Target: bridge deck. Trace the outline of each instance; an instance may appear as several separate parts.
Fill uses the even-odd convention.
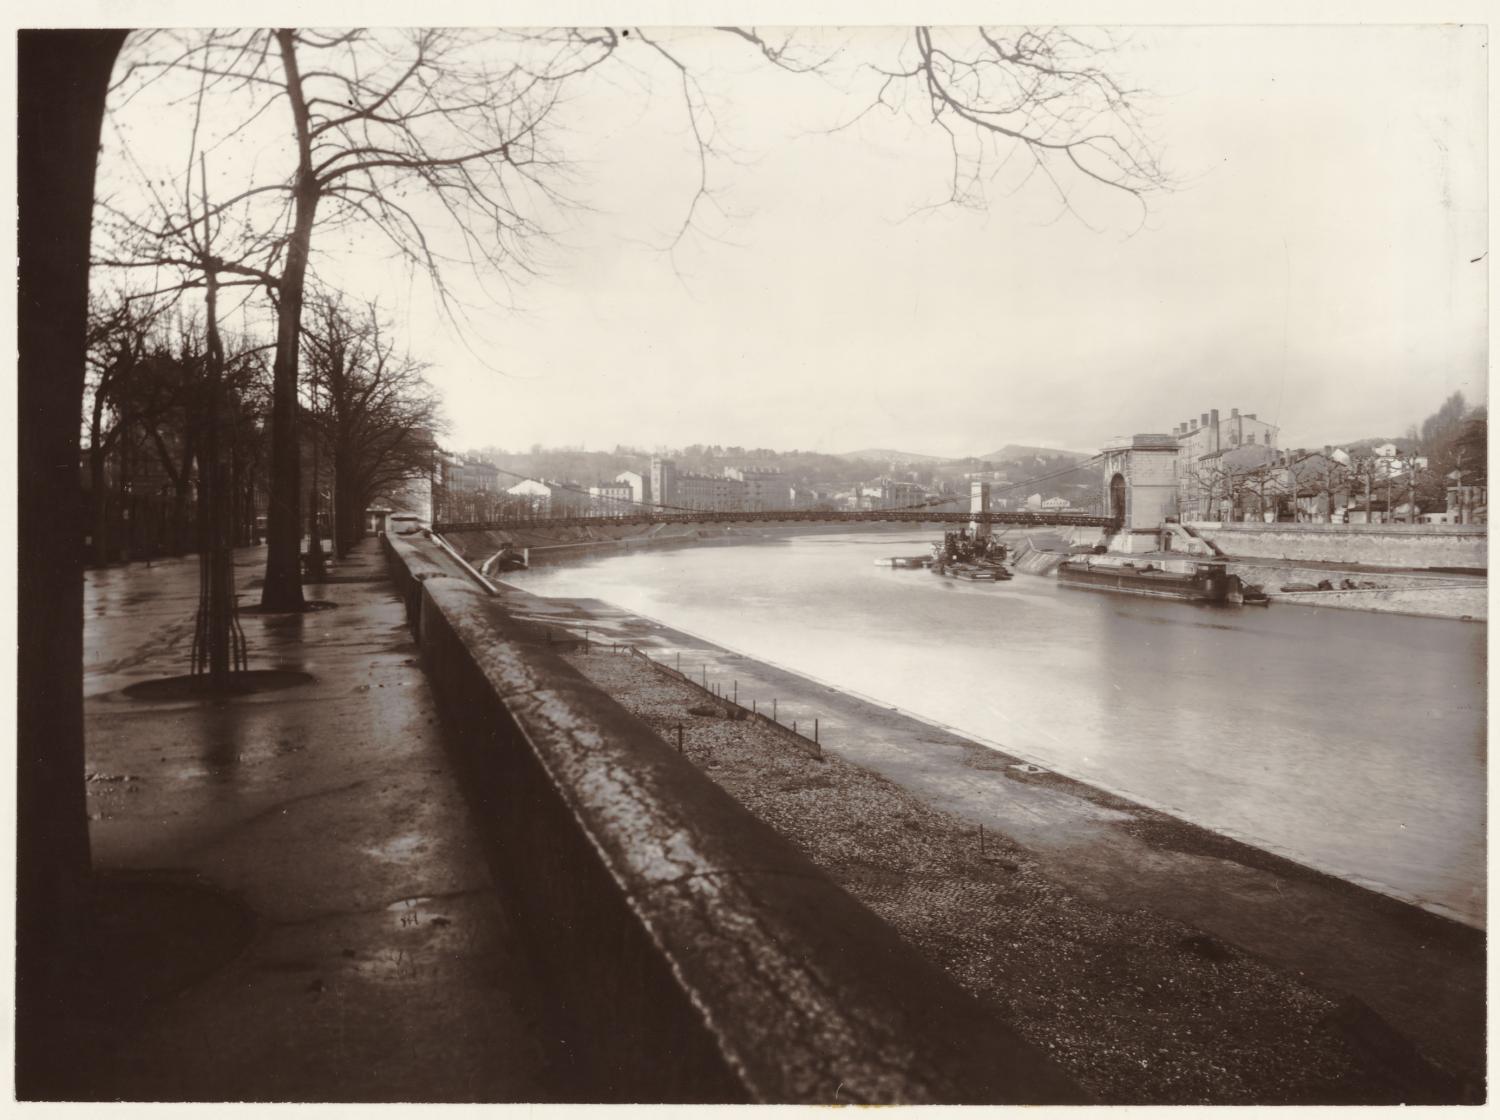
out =
[[[1118,519],[1088,514],[1025,512],[994,512],[976,515],[965,511],[942,511],[923,509],[889,509],[862,511],[773,510],[769,511],[701,511],[670,513],[634,513],[619,515],[579,515],[515,518],[482,522],[440,522],[432,526],[439,533],[474,531],[514,530],[530,528],[685,523],[835,523],[859,522],[966,523],[976,519],[990,524],[1008,526],[1117,527]]]

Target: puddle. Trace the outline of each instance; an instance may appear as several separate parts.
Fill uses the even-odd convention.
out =
[[[408,833],[389,840],[382,844],[361,849],[366,854],[392,861],[404,861],[420,854],[425,848],[425,838],[423,834],[415,833]]]

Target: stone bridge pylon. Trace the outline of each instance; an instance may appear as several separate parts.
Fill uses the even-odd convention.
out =
[[[1179,444],[1173,435],[1152,433],[1114,439],[1102,449],[1102,460],[1106,516],[1119,520],[1120,528],[1110,543],[1110,550],[1116,552],[1144,552],[1159,549],[1160,532],[1166,519],[1178,515],[1176,465]]]

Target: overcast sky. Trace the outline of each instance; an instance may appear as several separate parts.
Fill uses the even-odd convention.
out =
[[[1281,425],[1283,446],[1399,434],[1456,390],[1485,399],[1488,260],[1486,180],[1486,42],[1482,28],[1136,28],[1110,66],[1150,91],[1151,129],[1177,188],[1151,199],[1148,217],[1097,190],[1073,193],[1081,219],[1058,214],[1055,198],[1038,180],[979,211],[930,206],[947,196],[948,150],[932,127],[878,113],[835,135],[825,131],[860,109],[859,91],[770,70],[740,43],[708,32],[687,45],[737,160],[709,168],[725,216],[701,207],[697,226],[666,252],[693,196],[698,172],[669,73],[648,66],[579,88],[563,119],[586,211],[555,216],[560,243],[545,252],[546,275],[515,293],[512,307],[484,303],[471,285],[457,285],[474,307],[462,333],[436,314],[428,291],[360,242],[316,244],[322,274],[393,307],[446,399],[450,447],[712,443],[837,452],[876,446],[958,457],[1017,441],[1090,451],[1115,434],[1163,430],[1209,409],[1238,407]],[[876,55],[893,33],[867,30],[828,39]]]

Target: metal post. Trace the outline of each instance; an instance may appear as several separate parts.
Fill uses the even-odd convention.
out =
[[[819,725],[820,721],[818,717],[815,717],[815,730],[814,739],[815,743],[820,741],[819,736]]]
[[[733,701],[736,706],[738,706],[737,694],[738,692],[738,683],[736,679],[733,683]]]
[[[778,707],[778,700],[773,697],[773,721],[779,722]]]

